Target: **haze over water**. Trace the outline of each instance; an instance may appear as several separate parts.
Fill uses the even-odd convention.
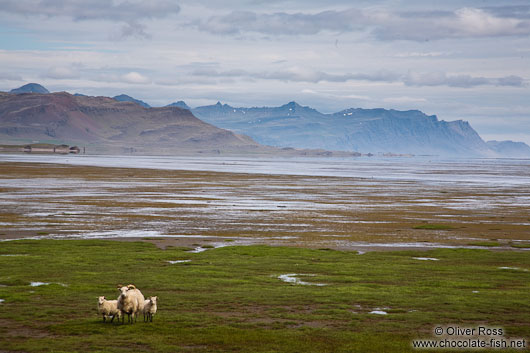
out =
[[[336,177],[370,178],[380,180],[406,180],[433,183],[463,183],[505,186],[530,186],[530,159],[441,159],[434,157],[391,158],[368,157],[356,158],[264,158],[230,157],[130,156],[90,155],[69,156],[47,155],[0,155],[0,161],[51,163],[105,167],[136,168],[171,170],[206,171],[259,174],[323,176]]]

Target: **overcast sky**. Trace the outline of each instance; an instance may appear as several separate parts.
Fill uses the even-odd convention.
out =
[[[124,93],[159,107],[182,99],[192,107],[220,101],[235,106],[278,106],[293,100],[325,112],[333,112],[352,107],[373,108],[418,109],[444,120],[468,120],[484,139],[510,139],[530,143],[530,2],[526,0],[471,0],[467,1],[393,0],[384,1],[248,0],[149,0],[0,0],[0,90],[9,90],[29,82],[37,82],[54,91],[112,96]]]

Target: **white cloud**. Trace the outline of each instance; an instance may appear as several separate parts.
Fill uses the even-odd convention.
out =
[[[128,73],[121,76],[121,79],[125,82],[135,84],[143,84],[150,83],[150,79],[137,72],[132,71]]]
[[[515,35],[528,35],[530,29],[524,20],[513,18],[498,17],[483,10],[474,8],[462,8],[454,11],[454,17],[441,21],[441,25],[445,25],[449,28],[453,28],[456,34],[467,35],[471,37],[496,36]]]

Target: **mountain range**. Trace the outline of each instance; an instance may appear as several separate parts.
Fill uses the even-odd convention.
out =
[[[90,97],[79,94],[71,95],[65,92],[49,94],[45,87],[33,83],[0,95],[0,140],[5,141],[22,140],[41,141],[52,138],[104,146],[106,152],[110,148],[131,148],[146,151],[183,149],[190,150],[212,149],[216,150],[229,148],[241,151],[241,146],[255,151],[268,145],[282,148],[316,149],[320,151],[341,151],[372,153],[414,154],[459,157],[506,157],[525,158],[530,157],[530,147],[522,142],[504,141],[484,141],[468,122],[460,120],[447,122],[417,110],[401,111],[390,109],[367,109],[353,108],[330,114],[324,114],[312,108],[292,102],[278,107],[235,107],[220,103],[191,109],[184,101],[178,101],[162,108],[151,108],[147,103],[123,94],[112,98],[104,97]],[[194,129],[189,127],[192,117]],[[174,118],[164,120],[162,116]]]
[[[417,110],[402,111],[382,109],[365,109],[353,108],[330,114],[324,114],[312,108],[292,102],[276,107],[236,108],[219,102],[215,105],[203,106],[192,109],[193,114],[202,120],[220,127],[247,135],[263,144],[275,146],[292,146],[300,148],[319,148],[329,150],[356,151],[363,153],[380,153],[417,154],[460,157],[530,157],[530,147],[522,142],[507,141],[486,143],[471,126],[468,122],[460,120],[448,122],[439,119],[434,115],[429,116]]]
[[[201,153],[245,150],[249,151],[260,150],[264,148],[250,138],[208,124],[198,119],[188,110],[176,107],[146,108],[132,102],[121,102],[111,98],[74,95],[64,92],[44,94],[38,93],[13,94],[0,92],[0,140],[2,144],[23,144],[33,142],[40,142],[74,144],[86,146],[91,153],[114,153],[135,152],[149,154]]]

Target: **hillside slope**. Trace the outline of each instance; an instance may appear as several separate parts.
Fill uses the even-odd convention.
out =
[[[203,122],[195,117],[190,111],[176,107],[146,108],[132,102],[121,102],[105,97],[75,96],[64,92],[47,94],[15,94],[0,93],[0,139],[4,144],[13,143],[45,142],[75,144],[89,146],[91,151],[113,153],[127,151],[136,151],[142,153],[164,153],[191,152],[215,150],[239,150],[243,149],[254,150],[260,148],[259,144],[246,136],[238,135]]]

